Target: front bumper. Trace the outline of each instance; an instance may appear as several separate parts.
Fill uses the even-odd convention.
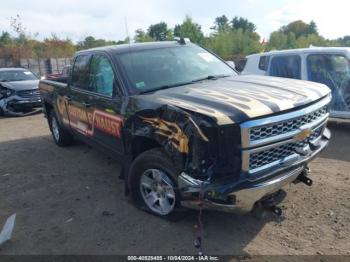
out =
[[[211,209],[236,213],[246,213],[252,210],[256,202],[276,192],[286,185],[296,180],[298,176],[302,173],[308,163],[320,153],[327,145],[330,138],[330,131],[325,129],[320,139],[312,145],[313,151],[305,156],[300,156],[297,161],[277,167],[273,170],[269,170],[269,173],[264,175],[262,180],[249,181],[248,179],[240,179],[239,181],[231,182],[216,181],[214,182],[194,179],[186,174],[182,173],[177,180],[182,198],[181,204],[186,207],[196,209],[200,207],[207,209]]]
[[[3,99],[2,104],[1,102],[4,111],[6,111],[8,107],[9,108],[13,108],[14,110],[18,110],[35,108],[40,107],[42,106],[41,102],[41,98],[36,96],[25,98],[21,97],[17,95],[14,95]]]
[[[10,105],[14,107],[28,107],[26,108],[40,107],[41,105],[41,101],[40,97],[24,98],[18,96],[8,97],[8,105]]]

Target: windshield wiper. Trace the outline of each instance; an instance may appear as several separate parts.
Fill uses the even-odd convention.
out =
[[[173,84],[165,85],[158,87],[148,90],[146,90],[140,93],[142,94],[156,91],[161,90],[162,90],[175,87],[191,84],[193,83],[192,81],[190,82],[184,82]]]
[[[206,77],[193,80],[188,82],[184,82],[173,84],[165,85],[155,88],[141,92],[141,94],[152,92],[165,89],[191,84],[205,80],[215,80],[219,78],[222,78],[231,76],[232,75],[227,75],[221,74],[223,75],[210,75]]]
[[[231,76],[232,75],[227,75],[223,74],[221,75],[209,75],[205,77],[193,80],[192,79],[192,83],[199,82],[205,80],[217,80],[217,79]]]

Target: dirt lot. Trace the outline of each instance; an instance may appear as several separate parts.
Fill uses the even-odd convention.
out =
[[[17,219],[12,241],[0,247],[0,254],[194,254],[193,241],[196,233],[197,213],[193,211],[177,222],[170,222],[147,214],[134,208],[123,194],[123,181],[118,179],[119,165],[105,156],[81,143],[77,143],[69,148],[60,148],[54,145],[45,120],[42,115],[23,118],[0,118],[0,227],[9,215],[17,212]],[[251,214],[243,216],[214,212],[204,212],[204,250],[208,254],[350,254],[350,124],[346,125],[332,125],[333,139],[327,150],[311,164],[314,184],[311,188],[302,184],[286,187],[288,194],[282,205],[285,218],[280,220],[268,215],[259,219]]]

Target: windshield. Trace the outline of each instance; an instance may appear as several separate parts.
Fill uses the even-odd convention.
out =
[[[192,45],[190,46],[172,47],[138,51],[130,53],[120,54],[119,56],[121,64],[125,72],[129,82],[133,89],[139,92],[145,92],[187,84],[202,79],[213,79],[219,77],[232,76],[237,74],[233,69],[216,57],[204,49],[197,46]]]
[[[348,59],[344,56],[339,54],[312,54],[307,57],[308,79],[311,81],[322,83],[326,85],[331,89],[333,98],[331,106],[331,110],[340,111],[350,111],[350,63]]]
[[[10,70],[8,71],[0,71],[0,82],[22,81],[31,80],[37,80],[37,78],[32,72],[23,70]]]

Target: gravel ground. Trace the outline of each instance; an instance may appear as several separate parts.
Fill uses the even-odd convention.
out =
[[[117,178],[121,168],[118,164],[97,151],[77,142],[70,148],[58,148],[53,142],[43,115],[38,115],[22,118],[0,118],[0,227],[10,214],[17,213],[16,224],[12,240],[0,247],[0,254],[196,254],[193,243],[196,233],[197,213],[193,211],[177,221],[172,222],[161,219],[138,210],[131,205],[123,190],[123,182]],[[288,186],[286,190],[288,194],[281,204],[285,217],[279,220],[270,214],[258,216],[250,214],[244,216],[215,212],[207,212],[203,213],[204,231],[204,251],[209,254],[262,255],[309,254],[350,254],[350,124],[332,124],[333,139],[327,150],[311,164],[314,185],[310,188],[302,184]]]

